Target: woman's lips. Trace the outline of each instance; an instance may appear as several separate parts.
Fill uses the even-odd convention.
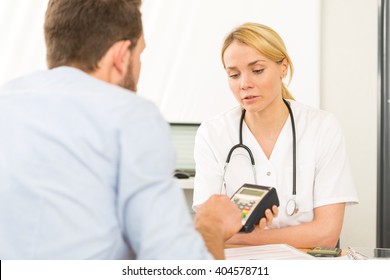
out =
[[[246,101],[252,101],[256,99],[257,98],[259,97],[257,96],[249,95],[247,96],[246,96],[241,100]]]

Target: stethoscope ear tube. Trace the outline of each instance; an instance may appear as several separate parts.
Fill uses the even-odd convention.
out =
[[[242,144],[237,144],[231,148],[229,152],[225,163],[223,172],[221,188],[220,193],[221,195],[223,190],[224,190],[226,195],[226,185],[225,180],[224,180],[228,165],[230,161],[232,154],[236,148],[241,148],[245,149],[248,153],[251,161],[254,180],[255,184],[257,184],[257,178],[255,166],[255,162],[254,157],[250,149],[246,145]]]
[[[229,163],[231,158],[231,156],[234,150],[238,148],[242,148],[246,150],[248,152],[251,162],[251,163],[254,167],[255,163],[255,161],[252,153],[250,149],[250,148],[243,144],[237,144],[233,146],[229,152],[226,161],[226,163]]]
[[[293,145],[293,193],[292,191],[294,201],[295,201],[296,191],[296,134],[294,116],[292,110],[289,103],[284,98],[283,100],[287,107],[290,115],[292,129]]]

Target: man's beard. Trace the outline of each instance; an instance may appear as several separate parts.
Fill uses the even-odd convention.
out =
[[[133,68],[131,58],[130,60],[127,68],[123,79],[121,83],[120,82],[120,86],[124,88],[132,91],[135,92],[137,91],[137,85],[135,81],[132,69]]]

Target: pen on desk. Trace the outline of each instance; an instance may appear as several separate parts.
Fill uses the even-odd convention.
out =
[[[348,247],[347,253],[346,253],[349,259],[356,260],[364,260],[368,259],[368,257],[361,253],[357,251],[350,247]]]

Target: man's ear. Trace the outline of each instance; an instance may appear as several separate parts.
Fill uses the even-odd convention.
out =
[[[122,74],[126,71],[129,60],[129,56],[131,55],[129,48],[131,44],[131,40],[124,40],[118,42],[113,46],[114,48],[114,56],[113,65],[118,72],[118,73]]]

